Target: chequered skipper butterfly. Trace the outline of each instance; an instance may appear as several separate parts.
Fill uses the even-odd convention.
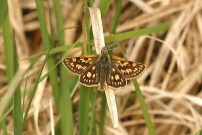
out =
[[[97,86],[99,90],[104,90],[107,86],[113,88],[118,88],[126,86],[127,82],[127,79],[131,79],[136,77],[138,75],[144,70],[145,66],[144,64],[130,61],[122,59],[122,58],[115,56],[110,56],[107,50],[105,46],[102,50],[100,55],[91,55],[82,57],[64,58],[63,63],[67,68],[69,70],[73,73],[79,75],[79,79],[80,83],[88,87]]]

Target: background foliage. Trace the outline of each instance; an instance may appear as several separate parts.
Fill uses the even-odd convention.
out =
[[[0,135],[14,134],[18,135],[23,134],[61,134],[65,135],[74,134],[88,135],[97,134],[117,135],[168,134],[199,134],[202,126],[202,44],[201,36],[202,32],[202,0],[194,0],[190,1],[186,0],[144,0],[114,1],[110,0],[94,1],[89,1],[85,0],[81,1],[60,1],[56,0],[50,1],[42,1],[38,0],[32,1],[10,1],[2,0],[0,7],[0,101]],[[71,74],[65,69],[61,62],[63,58],[67,57],[79,56],[94,53],[93,41],[88,12],[87,7],[98,6],[101,11],[106,45],[110,47],[109,51],[116,55],[123,56],[132,61],[142,62],[146,65],[146,69],[137,80],[139,84],[135,81],[129,81],[127,87],[115,91],[119,117],[119,128],[115,129],[113,128],[106,103],[105,95],[94,88],[88,88],[78,84],[78,77]],[[149,118],[143,118],[144,109],[141,109],[138,94],[135,90],[133,83],[139,86],[150,114],[146,115],[151,117],[154,127],[147,127],[146,123]]]

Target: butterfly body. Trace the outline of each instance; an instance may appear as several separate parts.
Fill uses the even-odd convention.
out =
[[[81,84],[91,87],[94,86],[98,86],[98,90],[103,90],[107,87],[116,88],[124,87],[127,83],[127,79],[131,79],[135,77],[141,73],[144,69],[146,67],[142,64],[129,61],[119,58],[121,57],[114,56],[110,56],[108,53],[106,48],[103,48],[100,55],[94,55],[81,57],[65,58],[63,61],[64,65],[68,68],[67,69],[76,74],[79,75],[79,80]]]
[[[96,63],[97,74],[99,74],[96,76],[99,76],[99,84],[100,82],[99,86],[99,89],[102,90],[107,86],[106,80],[107,80],[111,73],[111,63],[109,55],[107,54],[101,53],[104,55],[99,55],[97,60]]]

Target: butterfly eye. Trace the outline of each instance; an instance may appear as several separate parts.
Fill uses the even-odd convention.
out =
[[[103,49],[102,47],[101,54],[108,54],[108,51],[106,47],[104,47]]]

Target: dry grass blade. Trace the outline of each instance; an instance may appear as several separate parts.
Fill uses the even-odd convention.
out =
[[[54,118],[53,109],[52,105],[53,106],[51,98],[49,102],[50,111],[50,115],[51,123],[50,122],[51,128],[51,135],[55,135],[54,122]]]
[[[94,38],[95,46],[97,54],[100,54],[103,47],[105,47],[104,37],[102,25],[101,14],[99,10],[100,9],[94,8],[89,8],[90,16],[91,17],[92,29]],[[114,128],[117,128],[118,126],[118,118],[116,102],[115,98],[114,91],[113,89],[106,89],[105,92],[109,109],[112,121]]]
[[[20,70],[18,70],[15,75],[10,84],[8,87],[8,89],[4,96],[1,98],[0,107],[1,105],[0,112],[0,118],[2,118],[2,116],[5,110],[9,103],[9,102],[13,95],[16,89],[20,83],[23,75],[24,73],[24,71]]]

